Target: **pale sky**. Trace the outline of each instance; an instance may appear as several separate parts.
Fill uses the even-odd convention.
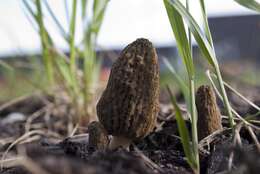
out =
[[[102,27],[98,39],[98,44],[105,48],[120,48],[131,42],[139,37],[144,37],[150,39],[156,46],[165,46],[174,44],[174,40],[166,12],[162,0],[110,0],[107,9]],[[27,54],[40,52],[40,41],[37,34],[24,14],[22,6],[21,0],[0,0],[0,56],[25,53]],[[246,15],[254,13],[237,4],[232,0],[207,0],[206,3],[207,10],[210,16],[238,15],[243,14]],[[62,24],[67,27],[64,8],[62,4],[64,0],[48,0]],[[57,30],[52,27],[51,23],[48,23],[51,33],[58,48],[67,49],[67,46],[61,37],[57,34]],[[192,0],[192,13],[198,21],[200,20],[198,0]],[[82,36],[79,29],[77,32],[77,40],[79,41]]]

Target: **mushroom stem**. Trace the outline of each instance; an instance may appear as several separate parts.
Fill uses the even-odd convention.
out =
[[[114,149],[119,148],[117,147],[122,147],[126,149],[128,149],[131,142],[131,139],[120,136],[113,136],[109,144],[109,149],[113,150]]]

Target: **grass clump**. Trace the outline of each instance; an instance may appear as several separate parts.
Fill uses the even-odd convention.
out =
[[[44,65],[46,74],[48,78],[48,82],[51,87],[59,86],[59,89],[63,89],[68,96],[75,110],[74,118],[75,122],[88,123],[94,112],[94,105],[95,92],[97,89],[97,83],[100,69],[101,61],[96,59],[96,44],[97,38],[103,19],[108,0],[95,0],[91,1],[83,0],[78,0],[64,1],[64,10],[69,24],[65,27],[62,25],[54,11],[47,0],[39,1],[41,0],[22,0],[23,4],[25,8],[25,12],[30,20],[33,26],[37,31],[41,41],[42,51],[42,58]],[[54,38],[49,31],[50,29],[46,23],[48,19],[55,24],[56,29],[58,30],[60,35],[66,43],[69,49],[69,54],[67,57],[66,53],[57,49]],[[81,42],[76,42],[76,38],[78,35],[76,31],[82,31],[82,35]],[[91,9],[91,11],[86,12],[87,9]],[[88,7],[92,5],[92,9]],[[78,27],[82,27],[80,30]]]

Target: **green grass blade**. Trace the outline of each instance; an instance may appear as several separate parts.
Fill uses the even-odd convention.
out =
[[[224,81],[223,80],[224,85],[229,89],[241,99],[245,102],[247,103],[257,110],[260,111],[260,107],[258,106],[248,99],[238,91],[226,82]],[[217,76],[215,74],[207,73],[210,75],[217,79]]]
[[[73,78],[71,77],[70,68],[69,70],[69,65],[64,59],[59,57],[60,58],[56,58],[55,61],[57,65],[57,67],[59,71],[63,78],[66,82],[70,88],[73,88],[74,84],[73,82]]]
[[[75,89],[74,89],[78,96],[80,92],[80,89],[79,84],[77,78],[78,77],[77,70],[76,54],[75,37],[76,20],[77,4],[77,0],[73,0],[72,11],[72,15],[70,21],[69,39],[70,55],[70,64],[69,62],[71,76],[73,81],[73,85]]]
[[[178,15],[181,15],[185,20],[191,31],[201,50],[201,51],[207,59],[209,63],[213,66],[216,64],[216,60],[214,51],[212,50],[211,46],[208,41],[206,37],[204,36],[203,31],[202,31],[197,23],[191,15],[181,3],[179,0],[165,0],[163,1],[167,1],[171,7],[178,11]]]
[[[41,3],[39,0],[34,1],[30,1],[33,2],[36,8],[36,9],[35,13],[34,11],[29,3],[25,0],[23,0],[23,3],[26,9],[33,18],[37,23],[39,29],[38,30],[39,36],[40,34],[42,48],[43,60],[44,64],[48,79],[51,84],[53,83],[54,75],[53,65],[52,58],[49,53],[49,48],[53,46],[53,43],[44,25],[43,18]]]
[[[39,27],[41,39],[42,48],[43,52],[43,56],[46,69],[47,73],[47,76],[51,84],[53,84],[54,79],[54,75],[53,64],[52,59],[49,53],[50,41],[50,36],[49,38],[46,30],[44,26],[42,10],[41,4],[40,0],[36,0],[35,3],[37,8],[37,12],[36,17]]]
[[[219,91],[216,86],[216,85],[211,77],[209,69],[208,71],[207,69],[206,74],[212,85],[217,95],[221,101],[224,101],[224,99],[221,95]],[[249,125],[251,124],[245,119],[239,115],[236,111],[236,110],[231,107],[230,108],[232,113],[242,121],[246,124]]]
[[[107,7],[108,0],[95,0],[92,8],[93,12],[93,16],[91,21],[88,27],[85,31],[84,42],[85,40],[85,46],[88,47],[87,51],[90,50],[94,49],[90,47],[96,46],[95,45],[96,39],[102,23],[106,7]]]
[[[49,46],[49,47],[53,46],[53,42],[51,38],[44,25],[43,18],[41,3],[35,2],[34,5],[36,5],[36,12],[33,11],[32,8],[26,0],[23,0],[23,3],[26,9],[36,22],[37,22],[39,29],[35,31],[39,32],[39,36],[40,35],[42,40],[44,41],[45,45]],[[30,23],[34,26],[32,21],[29,19],[28,19]],[[45,34],[41,32],[45,31]],[[44,35],[44,39],[43,37]]]
[[[61,24],[54,13],[49,4],[47,0],[43,0],[43,4],[44,4],[47,10],[54,22],[58,28],[61,34],[65,40],[68,40],[68,36],[66,32]]]
[[[107,6],[108,0],[95,0],[93,6],[93,19],[91,27],[93,32],[95,32],[97,34],[99,31],[101,24],[103,20],[105,10]]]
[[[213,42],[209,26],[208,22],[206,9],[205,6],[204,0],[200,0],[200,5],[203,19],[203,23],[204,29],[206,36],[206,37],[208,41],[211,46],[211,47],[213,50],[214,53],[214,49]]]
[[[176,9],[166,0],[164,0],[165,7],[170,21],[175,38],[176,42],[181,58],[182,58],[187,70],[189,78],[191,78],[193,75],[194,77],[194,70],[193,61],[191,56],[191,52],[185,28],[182,18]]]
[[[34,12],[29,4],[26,0],[22,0],[25,7],[28,12],[32,15],[35,20],[37,20],[37,16]]]
[[[169,70],[173,76],[173,77],[180,89],[183,95],[184,95],[185,101],[189,107],[190,109],[190,103],[189,98],[190,94],[189,92],[189,88],[188,86],[180,76],[175,70],[175,69],[171,64],[166,58],[163,58],[163,61],[166,66]]]
[[[96,89],[96,88],[98,84],[99,79],[102,66],[102,59],[96,59],[93,69],[91,82],[92,82],[90,87],[90,91],[93,92],[95,92],[92,90]]]
[[[14,68],[4,61],[2,60],[0,60],[0,66],[4,68],[10,72],[13,72],[14,70]]]
[[[195,161],[194,155],[190,144],[190,139],[187,127],[185,123],[185,120],[183,119],[181,111],[171,91],[169,87],[167,87],[168,93],[169,93],[171,102],[175,109],[175,113],[177,124],[178,122],[178,130],[180,135],[183,148],[185,155],[189,164],[193,169],[197,169],[198,167]]]
[[[81,0],[82,14],[81,14],[83,21],[85,19],[86,15],[87,3],[89,2],[86,0]]]
[[[75,41],[75,34],[76,18],[77,2],[77,0],[73,0],[72,15],[71,19],[70,20],[70,65],[71,73],[74,74],[76,73],[76,62]]]
[[[249,9],[253,10],[257,12],[260,12],[260,3],[255,0],[235,0],[237,3]]]
[[[193,78],[191,78],[189,82],[190,82],[190,100],[191,102],[189,108],[190,106],[191,110],[192,130],[192,141],[194,157],[196,162],[196,169],[195,173],[199,173],[200,169],[199,160],[198,143],[197,126],[197,113],[195,101],[195,79]],[[192,37],[190,28],[188,26],[188,40],[190,49],[191,59],[193,59],[192,41]],[[188,12],[190,11],[189,8],[190,4],[190,0],[186,0],[186,7]],[[195,76],[194,74],[193,77]]]
[[[189,46],[191,51],[191,55],[193,53],[192,44],[192,34],[189,28],[188,29],[188,38]],[[190,3],[190,0],[186,0],[186,7],[189,12],[190,8],[190,4],[189,6]]]
[[[192,132],[192,150],[194,154],[195,158],[196,165],[191,167],[197,172],[195,173],[199,173],[199,162],[198,147],[197,126],[197,115],[195,103],[195,84],[194,86],[195,73],[192,56],[191,43],[191,38],[188,39],[183,20],[183,18],[179,12],[172,5],[169,0],[164,0],[164,3],[168,16],[175,38],[178,50],[185,65],[188,74],[189,80],[189,103],[189,110],[191,114]]]
[[[64,0],[64,3],[65,15],[67,23],[68,25],[70,22],[69,9],[68,5],[69,7],[68,2],[70,0]]]
[[[62,78],[59,80],[61,80],[63,85],[67,87],[66,88],[68,92],[69,93],[71,98],[75,98],[75,97],[79,99],[80,95],[78,89],[79,91],[77,84],[74,83],[74,77],[70,72],[69,58],[65,55],[61,53],[54,49],[53,48],[50,52],[55,59],[54,58],[56,74],[60,75],[55,79],[60,78]]]
[[[84,75],[85,89],[84,91],[85,101],[88,101],[89,91],[94,85],[95,87],[95,82],[99,73],[98,71],[100,67],[99,68],[98,62],[96,59],[96,55],[95,50],[97,37],[102,23],[106,7],[107,7],[108,0],[95,0],[92,8],[93,12],[93,16],[91,21],[88,27],[85,31],[84,42],[85,46],[84,55]]]
[[[32,15],[27,8],[26,6],[24,10],[23,8],[23,12],[26,18],[32,27],[35,32],[36,32],[37,34],[38,30],[37,24],[35,19]]]

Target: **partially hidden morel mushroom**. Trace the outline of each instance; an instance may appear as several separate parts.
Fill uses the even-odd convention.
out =
[[[93,121],[88,125],[89,139],[89,147],[95,150],[99,150],[106,149],[109,143],[109,140],[107,132],[101,123],[97,122],[98,121]]]
[[[215,93],[211,87],[206,85],[203,85],[198,88],[196,95],[196,104],[198,115],[198,134],[199,140],[200,140],[206,137],[216,131],[222,129],[221,119],[221,115],[218,106],[217,106]]]
[[[159,69],[156,51],[151,42],[144,38],[138,39],[126,47],[121,53],[119,57],[113,65],[111,71],[107,86],[102,95],[97,105],[97,113],[99,120],[105,128],[113,137],[109,146],[111,150],[120,146],[127,148],[132,140],[145,137],[149,133],[152,131],[155,125],[158,111],[159,99]]]

